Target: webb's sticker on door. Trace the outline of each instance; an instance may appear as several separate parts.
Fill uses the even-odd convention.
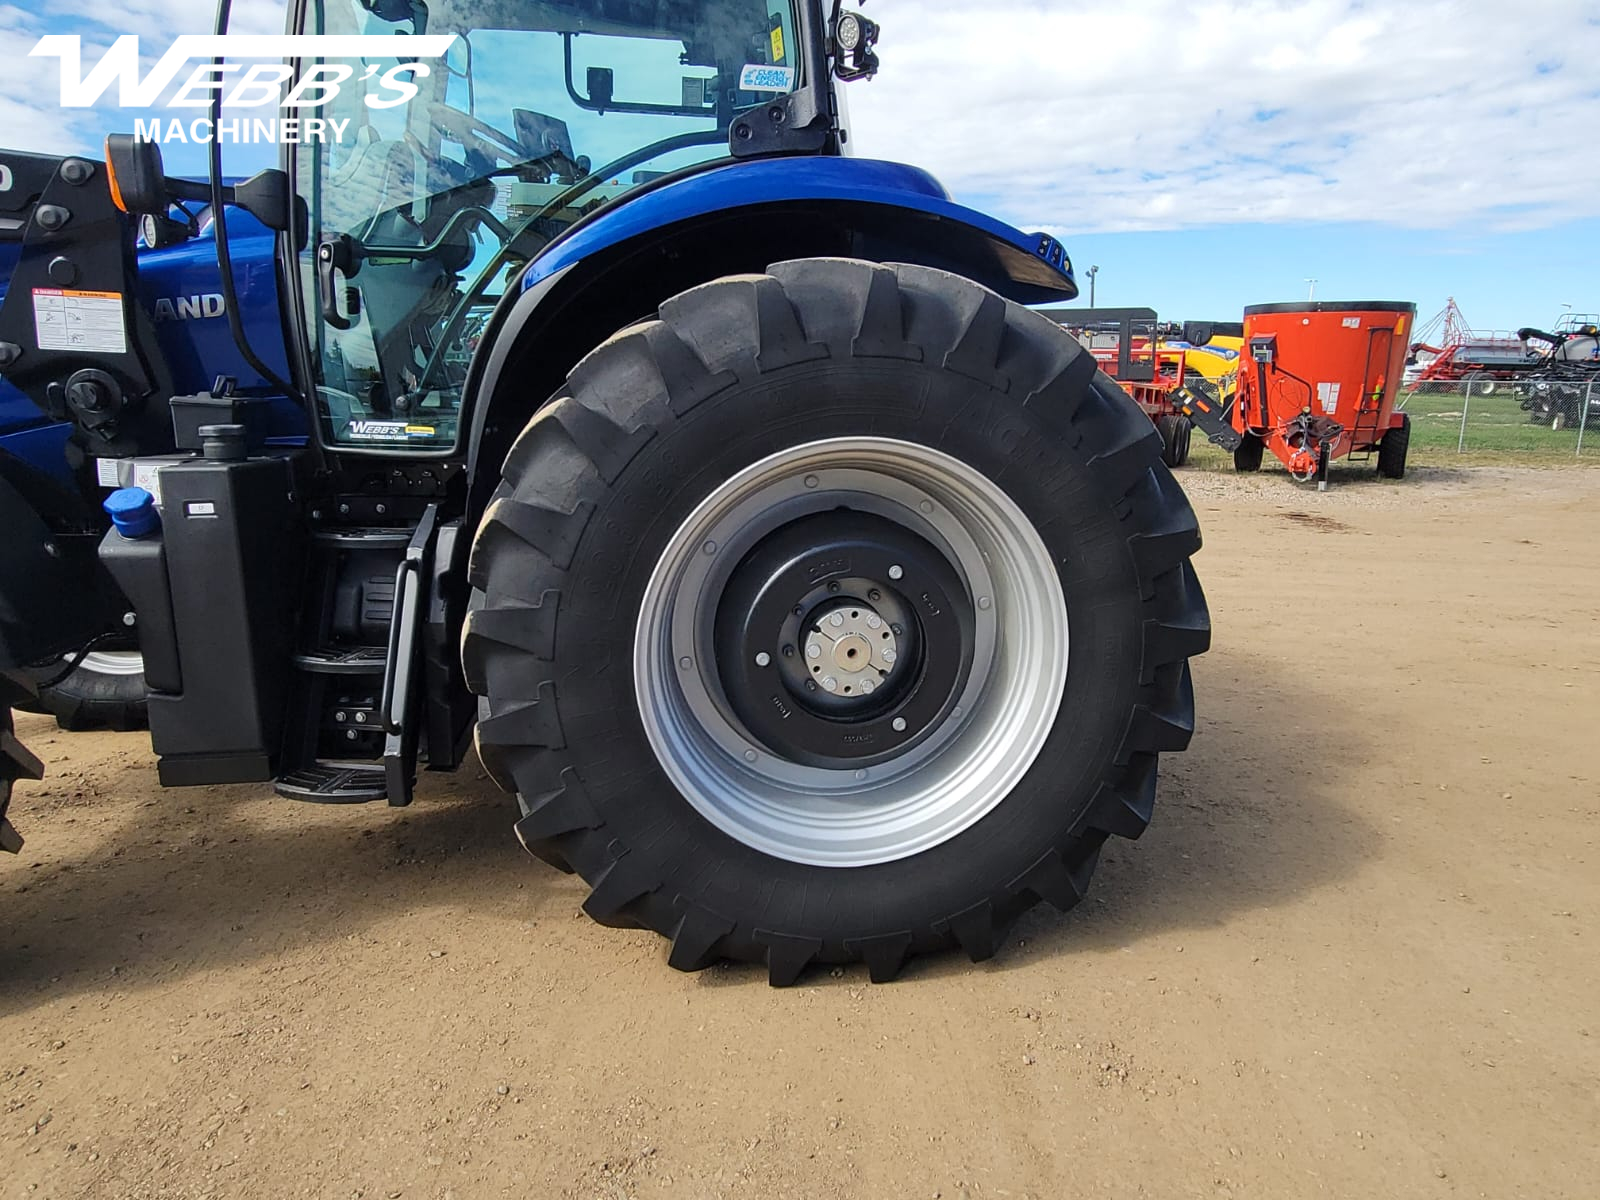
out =
[[[127,352],[122,297],[117,293],[36,288],[32,292],[38,349],[123,354]]]

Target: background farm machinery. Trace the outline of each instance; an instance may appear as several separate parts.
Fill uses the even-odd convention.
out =
[[[1151,308],[1129,308],[1047,309],[1044,313],[1070,330],[1093,356],[1102,371],[1113,378],[1155,424],[1163,442],[1163,459],[1169,467],[1180,467],[1188,461],[1194,427],[1198,424],[1211,439],[1231,450],[1233,440],[1223,418],[1235,381],[1241,325],[1215,322],[1162,323]]]
[[[1269,449],[1298,481],[1325,483],[1330,462],[1351,456],[1359,462],[1376,455],[1379,474],[1392,478],[1403,476],[1409,440],[1409,418],[1394,407],[1415,310],[1412,304],[1385,302],[1309,302],[1251,306],[1240,325],[1210,322],[1162,323],[1149,308],[1055,309],[1046,313],[1070,329],[1158,427],[1168,466],[1182,466],[1188,459],[1193,428],[1198,425],[1211,442],[1232,453],[1237,471],[1258,470]]]
[[[1558,429],[1576,426],[1600,416],[1600,338],[1600,317],[1589,314],[1567,314],[1551,332],[1530,328],[1519,329],[1518,335],[1525,343],[1542,343],[1545,348],[1538,356],[1536,369],[1528,375],[1526,392],[1521,399],[1521,407],[1530,413],[1530,420]]]
[[[1407,354],[1406,382],[1413,387],[1433,383],[1458,383],[1476,393],[1489,394],[1502,385],[1510,385],[1530,420],[1557,429],[1578,425],[1587,407],[1590,418],[1600,413],[1600,390],[1592,386],[1600,380],[1600,315],[1566,312],[1550,330],[1526,326],[1513,332],[1472,330],[1452,297],[1443,310],[1418,330]]]

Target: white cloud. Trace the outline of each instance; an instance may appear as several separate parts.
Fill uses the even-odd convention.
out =
[[[960,197],[1024,226],[1062,234],[1270,222],[1379,221],[1414,227],[1518,229],[1600,214],[1600,157],[1589,149],[1600,108],[1600,12],[1590,0],[1537,0],[1517,8],[1498,0],[1142,0],[1117,7],[1102,0],[998,0],[984,5],[927,0],[916,4],[873,4],[868,11],[883,24],[882,73],[873,82],[848,85],[856,152],[926,165]],[[44,16],[0,2],[1,142],[18,149],[96,153],[103,129],[118,127],[124,114],[59,108],[57,61],[26,56],[44,32],[82,32],[95,58],[117,32],[137,32],[149,62],[179,33],[210,32],[212,7],[159,0],[58,0]],[[282,31],[282,0],[236,0],[231,28],[241,33]]]
[[[936,0],[914,6],[882,6],[881,75],[849,92],[857,153],[926,165],[955,193],[1023,224],[1060,233],[1178,228],[1237,222],[1376,221],[1416,227],[1526,228],[1600,214],[1600,158],[1586,147],[1600,109],[1600,11],[1584,0],[1541,0],[1518,8],[1495,0],[1416,0],[1384,4],[1341,0],[1144,0],[1116,12],[1099,0],[1034,3],[1010,0],[979,6]]]
[[[94,109],[71,109],[60,106],[60,61],[52,57],[30,57],[29,53],[45,33],[80,33],[85,67],[96,61],[120,33],[138,33],[144,70],[148,70],[178,34],[213,32],[214,14],[209,4],[174,5],[170,0],[61,0],[43,15],[0,3],[0,59],[6,66],[0,89],[0,143],[9,149],[55,154],[76,152],[98,157],[106,130],[130,129],[133,115],[105,106]],[[240,0],[232,6],[231,31],[245,33],[275,33],[284,31],[284,8],[280,0]],[[114,102],[115,87],[108,94]]]

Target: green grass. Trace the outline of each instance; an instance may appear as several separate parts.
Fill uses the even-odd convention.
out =
[[[1452,467],[1481,465],[1546,467],[1568,465],[1600,466],[1600,418],[1592,415],[1583,439],[1582,453],[1579,457],[1577,429],[1552,430],[1545,425],[1533,423],[1514,395],[1502,386],[1492,395],[1474,394],[1468,402],[1465,438],[1461,453],[1457,450],[1462,431],[1462,395],[1459,391],[1430,394],[1418,393],[1405,399],[1405,411],[1411,415],[1412,431],[1408,463],[1419,466]],[[1197,431],[1192,445],[1191,462],[1201,470],[1232,470],[1231,456],[1204,441]],[[1278,466],[1271,454],[1264,457],[1263,470]]]
[[[1412,421],[1411,457],[1416,461],[1437,464],[1487,458],[1501,463],[1530,463],[1577,462],[1578,431],[1574,429],[1553,430],[1541,423],[1534,423],[1515,397],[1504,386],[1489,396],[1474,394],[1466,404],[1465,434],[1462,438],[1462,395],[1417,393],[1405,402]],[[1584,459],[1600,463],[1600,426],[1584,430]],[[1464,453],[1456,453],[1460,444]]]

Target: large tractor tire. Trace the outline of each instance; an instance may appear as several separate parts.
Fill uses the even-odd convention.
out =
[[[141,655],[134,649],[92,650],[63,678],[64,662],[31,670],[39,696],[28,705],[31,710],[53,714],[60,729],[71,731],[105,728],[122,731],[144,728],[147,722],[146,691]]]
[[[1377,458],[1377,472],[1381,477],[1396,480],[1403,478],[1405,474],[1411,429],[1410,414],[1402,414],[1401,426],[1389,429],[1380,440]]]
[[[517,439],[473,545],[463,657],[468,683],[481,698],[477,742],[486,769],[521,802],[517,834],[529,850],[590,884],[585,911],[605,924],[651,928],[671,940],[670,965],[691,971],[723,957],[765,963],[773,985],[792,984],[811,963],[865,962],[873,981],[894,978],[908,956],[957,946],[976,961],[994,954],[1013,918],[1042,898],[1064,911],[1082,898],[1106,836],[1137,837],[1151,816],[1159,752],[1184,749],[1195,725],[1189,658],[1209,646],[1209,615],[1189,558],[1201,545],[1194,513],[1166,468],[1152,423],[1057,325],[954,274],[848,260],[798,260],[687,291],[592,352]]]

